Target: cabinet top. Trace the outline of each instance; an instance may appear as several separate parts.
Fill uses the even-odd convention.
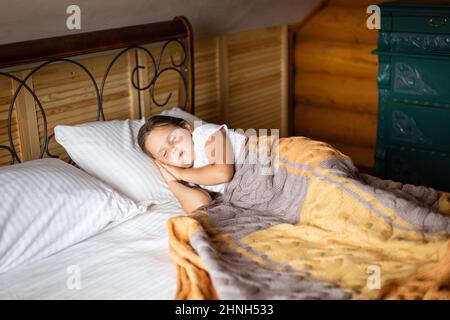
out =
[[[444,3],[419,3],[387,2],[379,4],[381,12],[381,30],[385,32],[408,33],[416,35],[419,34],[450,35],[450,2]],[[412,37],[410,41],[416,41]],[[432,41],[436,40],[428,39]]]
[[[382,13],[401,13],[430,14],[450,14],[450,2],[444,2],[434,1],[431,3],[416,2],[412,1],[406,2],[393,1],[389,2],[384,2],[377,4],[380,8]]]

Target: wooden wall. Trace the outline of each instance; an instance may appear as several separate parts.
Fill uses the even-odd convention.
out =
[[[368,1],[335,0],[327,3],[303,24],[296,27],[295,64],[295,134],[308,136],[328,142],[352,157],[358,166],[368,168],[373,166],[377,119],[377,56],[370,54],[376,47],[377,31],[367,29],[366,25]]]
[[[220,97],[221,119],[232,128],[241,128],[245,130],[252,128],[278,129],[282,135],[288,135],[288,93],[286,92],[288,75],[288,37],[287,26],[283,26],[238,33],[223,37],[217,40],[217,46],[219,54],[219,75],[218,90]]]
[[[226,35],[218,37],[195,40],[195,85],[196,115],[209,122],[226,123],[232,128],[279,129],[282,134],[287,134],[288,111],[287,107],[289,102],[287,89],[288,65],[288,26],[279,26]],[[59,63],[48,66],[35,73],[28,83],[40,99],[46,111],[49,130],[49,134],[53,133],[54,126],[58,124],[76,124],[96,120],[97,104],[95,90],[88,76],[77,66],[65,63]],[[140,104],[143,117],[158,113],[165,109],[180,105],[183,95],[179,94],[180,84],[179,77],[172,72],[165,73],[157,80],[154,99],[161,104],[171,93],[169,104],[163,108],[156,106],[148,93],[139,95],[130,83],[131,71],[137,62],[147,67],[139,71],[139,80],[142,85],[148,84],[153,68],[151,61],[140,51],[127,53],[119,59],[111,70],[105,86],[103,105],[106,120],[134,118],[138,118]],[[38,157],[43,140],[43,127],[42,116],[31,96],[23,89],[16,102],[13,114],[13,140],[19,155],[24,161]],[[7,137],[7,114],[10,100],[16,86],[10,79],[0,76],[0,145],[9,145]],[[117,53],[113,53],[79,58],[78,60],[88,68],[99,85],[108,64]],[[163,67],[168,65],[171,54],[178,63],[181,58],[180,46],[172,43],[167,49],[162,62]],[[49,149],[52,154],[67,158],[62,148],[52,138]],[[0,165],[8,164],[10,160],[9,152],[0,148]],[[146,46],[158,58],[161,46]],[[20,70],[15,73],[22,79],[29,70]]]
[[[329,0],[323,2],[311,16],[300,24],[292,26],[296,38],[295,51],[295,96],[294,109],[295,116],[294,131],[295,135],[303,135],[328,142],[352,157],[355,163],[363,170],[370,172],[373,166],[376,139],[378,94],[377,93],[377,75],[378,63],[377,56],[370,53],[377,47],[378,30],[367,30],[366,21],[369,16],[366,12],[368,6],[385,1],[361,0]],[[417,0],[413,2],[429,3],[429,0]],[[407,3],[411,0],[398,0]]]
[[[8,108],[11,98],[11,83],[6,79],[0,77],[0,145],[4,145],[9,146],[7,130]],[[17,121],[16,113],[14,111],[12,122],[13,141],[19,156],[21,156],[20,143],[18,126]],[[0,166],[4,164],[9,163],[11,159],[8,152],[0,148]]]

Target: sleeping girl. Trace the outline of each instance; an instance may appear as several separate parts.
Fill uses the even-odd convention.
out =
[[[215,193],[222,193],[227,183],[232,179],[234,172],[234,162],[242,147],[245,143],[245,136],[228,129],[226,125],[204,124],[194,129],[188,122],[180,118],[169,116],[157,115],[148,118],[137,134],[138,144],[145,153],[155,160],[166,183],[185,211],[189,213],[200,207],[210,203],[212,199],[209,191]]]

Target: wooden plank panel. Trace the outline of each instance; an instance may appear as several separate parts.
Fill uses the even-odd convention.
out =
[[[226,36],[222,36],[217,38],[216,47],[217,45],[217,70],[219,75],[217,85],[217,89],[219,93],[220,120],[225,123],[229,123],[229,97],[230,93],[229,82],[229,65],[228,44]]]
[[[228,41],[230,45],[229,49],[229,53],[232,55],[239,54],[244,52],[253,51],[259,51],[265,49],[268,45],[276,47],[279,47],[281,43],[280,32],[280,26],[275,26],[273,27],[269,27],[251,30],[227,35]]]
[[[12,83],[10,79],[2,76],[0,79],[0,145],[4,145],[9,147],[9,144],[7,124],[9,104],[10,104],[12,97]],[[12,116],[12,135],[14,146],[19,157],[21,158],[22,156],[19,133],[17,121],[17,115],[14,109]],[[0,166],[9,165],[12,159],[10,153],[6,149],[0,148]]]
[[[267,57],[268,61],[271,61],[272,63],[267,63],[255,65],[237,66],[231,63],[230,64],[234,70],[239,70],[239,72],[233,72],[229,74],[230,86],[238,87],[241,86],[249,87],[253,86],[260,87],[259,83],[255,83],[254,81],[265,80],[275,77],[281,78],[280,56],[273,57]],[[277,61],[276,65],[272,62]]]
[[[207,122],[219,122],[220,109],[218,85],[219,81],[219,75],[217,67],[217,57],[216,38],[211,37],[202,39],[196,41],[194,46],[195,68],[195,114]]]
[[[264,117],[264,112],[267,109],[278,109],[273,106],[279,104],[280,94],[280,89],[274,85],[270,87],[266,86],[258,90],[254,89],[253,90],[234,95],[232,99],[234,106],[240,106],[233,109],[233,116],[238,117],[242,111],[247,111],[245,107],[251,107],[252,111],[259,114],[259,115]],[[270,105],[271,102],[274,105]]]
[[[269,130],[274,129],[280,130],[279,121],[279,111],[275,109],[264,111],[264,116],[261,116],[262,113],[257,110],[252,109],[248,108],[245,112],[241,114],[241,118],[236,116],[232,124],[232,128],[237,129],[242,129],[247,130],[252,128],[256,130],[265,129]]]
[[[273,27],[230,35],[226,37],[227,45],[226,52],[228,59],[227,67],[228,77],[228,98],[227,123],[230,127],[246,129],[251,128],[265,128],[269,129],[276,128],[280,129],[282,125],[282,109],[283,105],[282,92],[282,40],[283,34],[287,37],[286,32],[282,33],[282,27]]]
[[[280,59],[280,47],[277,47],[272,44],[269,44],[262,49],[258,51],[253,50],[251,51],[238,52],[234,49],[234,53],[228,52],[229,56],[228,58],[229,62],[237,67],[245,67],[249,65],[258,65],[270,63],[271,61]]]
[[[289,32],[288,25],[284,24],[281,28],[280,61],[280,73],[281,82],[280,80],[281,103],[280,136],[284,137],[288,136],[289,132],[289,110],[290,99],[289,94],[290,94],[289,87],[289,77],[290,73],[289,66],[290,68],[289,36]]]
[[[333,141],[340,142],[352,145],[362,146],[370,148],[374,148],[376,139],[376,118],[371,115],[361,113],[357,113],[322,107],[314,105],[303,105],[296,108],[295,117],[295,127],[297,135],[311,136],[324,141]]]
[[[301,106],[307,104],[319,105],[330,108],[334,108],[344,110],[351,112],[363,112],[375,118],[377,113],[377,86],[376,81],[369,79],[361,79],[321,74],[323,73],[316,73],[302,72],[296,76],[295,89],[296,105]]]
[[[147,54],[140,50],[137,53],[137,63],[139,67],[145,67],[138,69],[137,76],[137,84],[140,89],[148,85],[150,81],[150,75],[148,70],[150,61],[146,60],[148,59]],[[146,92],[139,92],[139,105],[141,116],[147,118],[151,113],[151,102],[150,95]],[[138,91],[140,90],[135,90]]]
[[[25,162],[26,161],[38,158],[40,154],[40,146],[38,136],[38,131],[35,106],[35,100],[26,89],[22,88],[17,97],[15,103],[15,110],[17,118],[20,139],[21,153],[22,154],[21,161]],[[30,73],[29,69],[14,73],[18,78],[23,79]],[[20,84],[12,80],[12,87],[14,93],[20,85]],[[32,77],[27,80],[26,84],[33,90]]]
[[[130,95],[130,117],[134,119],[140,118],[141,114],[140,106],[139,102],[140,96],[139,90],[136,90],[133,85],[133,81],[138,84],[139,79],[137,74],[133,74],[133,70],[138,66],[138,59],[137,52],[130,52],[130,50],[127,54],[128,66],[127,65],[128,75],[128,91]],[[132,77],[136,77],[133,80]]]

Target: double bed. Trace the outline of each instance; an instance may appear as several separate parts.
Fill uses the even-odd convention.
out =
[[[327,144],[304,137],[250,136],[235,166],[235,174],[222,195],[190,214],[185,214],[164,183],[156,167],[137,145],[135,134],[149,113],[148,105],[165,110],[174,99],[179,109],[167,111],[195,122],[193,37],[187,18],[177,17],[170,21],[0,46],[0,75],[13,82],[6,110],[3,95],[0,100],[0,165],[0,218],[0,298],[37,299],[314,299],[417,299],[436,298],[449,299],[450,267],[450,196],[435,189],[380,179],[360,172],[349,157]],[[102,69],[84,57],[101,58],[106,51],[106,67]],[[172,45],[182,50],[176,56],[165,52]],[[44,81],[37,75],[55,65]],[[73,66],[68,75],[61,74],[66,63]],[[169,73],[174,74],[175,82],[161,81]],[[124,57],[121,71],[113,71],[116,64]],[[122,113],[123,100],[129,104],[128,112]],[[89,210],[91,203],[96,206],[95,217]],[[46,173],[59,177],[63,178],[47,179]],[[63,158],[74,167],[59,160],[46,158]],[[115,86],[104,85],[112,78]],[[76,84],[65,84],[66,77]],[[34,191],[41,197],[33,201]],[[87,79],[79,80],[80,71]],[[146,47],[161,42],[160,47]],[[90,84],[90,94],[84,88]]]
[[[183,17],[177,17],[172,20],[141,25],[10,44],[0,46],[0,78],[11,82],[10,95],[0,103],[1,136],[0,140],[1,164],[5,167],[14,167],[35,159],[60,158],[73,165],[79,167],[55,141],[54,127],[60,124],[79,124],[90,121],[94,122],[123,119],[138,120],[148,116],[148,103],[157,111],[166,109],[170,103],[174,103],[186,112],[194,114],[194,74],[192,29],[188,20]],[[111,223],[97,233],[43,258],[27,263],[22,263],[0,274],[0,299],[173,299],[176,286],[176,268],[169,255],[166,221],[169,217],[184,213],[177,201],[162,201],[148,206],[144,212],[120,223]],[[76,85],[78,74],[83,74],[86,79],[77,81],[89,89],[81,88],[85,95],[88,89],[92,97],[89,108],[76,111],[77,93],[59,100],[58,93],[48,94],[37,84],[41,73],[51,79],[52,74],[62,77],[52,84],[56,87],[71,77]],[[110,110],[119,108],[111,105],[110,82],[118,81],[117,65],[128,68],[119,85],[129,91],[129,108],[125,114]],[[168,93],[163,85],[162,93],[158,92],[157,82],[168,73],[173,74],[177,84],[176,93]],[[107,60],[101,75],[93,60]],[[176,46],[181,53],[174,59],[169,48]],[[63,107],[67,100],[76,106],[71,109]],[[72,91],[67,83],[65,91]],[[2,229],[7,221],[3,219]],[[66,74],[61,73],[68,67]],[[89,113],[90,117],[82,117]]]

